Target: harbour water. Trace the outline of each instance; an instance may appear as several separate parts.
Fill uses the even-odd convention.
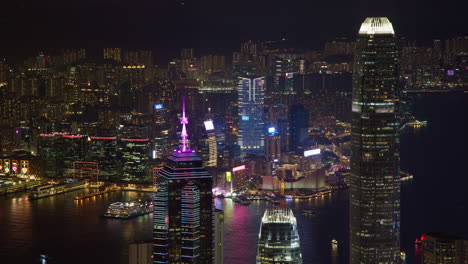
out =
[[[413,96],[416,119],[429,121],[427,127],[415,130],[407,127],[401,138],[401,168],[413,174],[415,179],[402,184],[401,248],[408,256],[407,263],[420,264],[419,259],[414,257],[415,250],[414,239],[423,233],[442,229],[464,236],[468,236],[468,196],[465,194],[468,182],[465,164],[468,157],[466,153],[467,141],[465,137],[467,133],[466,116],[468,112],[468,94],[430,94]],[[77,191],[61,195],[32,201],[27,199],[27,194],[18,194],[0,198],[0,264],[19,263],[39,263],[39,254],[47,254],[55,259],[52,263],[72,264],[85,263],[108,263],[123,264],[128,263],[128,243],[137,240],[150,240],[152,235],[152,214],[141,216],[129,220],[109,219],[101,217],[110,203],[117,201],[130,201],[139,195],[133,192],[115,192],[81,201],[73,201],[74,197],[83,191]],[[325,197],[307,201],[282,201],[280,205],[292,208],[298,222],[304,264],[348,264],[348,191],[342,191]],[[225,264],[241,264],[254,263],[260,222],[265,209],[269,204],[263,201],[255,201],[249,206],[238,205],[227,199],[222,200],[216,199],[215,206],[225,211]],[[338,241],[338,249],[331,247],[333,237]],[[304,210],[313,210],[317,213],[313,215],[304,214]]]

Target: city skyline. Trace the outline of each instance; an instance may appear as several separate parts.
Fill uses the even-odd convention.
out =
[[[439,5],[431,2],[415,1],[392,1],[375,4],[369,0],[351,3],[346,0],[332,4],[327,2],[313,3],[306,1],[295,1],[287,3],[292,11],[282,12],[278,7],[284,4],[278,0],[267,4],[263,1],[256,2],[238,1],[232,2],[202,1],[142,1],[130,4],[126,1],[105,1],[98,4],[82,1],[69,7],[63,2],[51,0],[41,5],[26,1],[5,4],[5,15],[0,18],[1,31],[9,36],[8,41],[1,42],[0,56],[24,57],[22,49],[40,51],[35,48],[50,48],[106,47],[151,48],[158,52],[164,61],[171,58],[165,54],[175,54],[176,50],[184,47],[207,48],[224,48],[233,49],[242,41],[253,39],[279,39],[286,38],[301,44],[301,46],[316,49],[326,41],[341,36],[352,38],[358,29],[363,17],[380,15],[389,17],[395,26],[401,29],[399,36],[417,40],[422,44],[428,44],[432,39],[449,38],[468,34],[463,24],[463,11],[453,7],[462,1],[453,2],[449,5]],[[253,12],[248,21],[237,19],[244,6],[249,6]],[[102,13],[107,18],[102,20]],[[430,21],[425,18],[431,16]]]
[[[468,200],[464,173],[468,76],[468,32],[459,0],[441,5],[420,0],[408,2],[401,0],[376,3],[369,0],[328,2],[290,1],[139,0],[132,2],[121,0],[85,1],[70,3],[54,0],[39,3],[25,1],[5,3],[4,16],[0,17],[0,30],[6,37],[0,44],[0,257],[5,264],[39,263],[191,264],[376,264],[468,264]]]

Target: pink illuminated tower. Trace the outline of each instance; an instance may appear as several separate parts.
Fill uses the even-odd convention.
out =
[[[182,144],[181,148],[178,150],[181,152],[194,152],[194,151],[187,147],[187,140],[188,136],[186,126],[188,123],[188,117],[186,117],[185,112],[185,97],[182,97],[183,106],[182,113],[182,117],[180,118],[180,122],[182,126],[182,130],[181,134]]]
[[[185,98],[183,98],[183,108],[180,120],[182,127],[181,137],[182,141],[181,147],[177,149],[168,157],[167,164],[157,172],[157,180],[158,192],[154,195],[153,234],[154,244],[153,263],[214,263],[214,258],[214,224],[213,220],[214,214],[214,209],[212,195],[212,176],[204,169],[202,160],[187,145],[188,134],[186,126],[188,122],[185,111]]]

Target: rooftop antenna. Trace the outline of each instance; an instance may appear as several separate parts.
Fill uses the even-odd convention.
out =
[[[182,125],[181,140],[182,138],[182,145],[179,151],[182,152],[191,152],[191,151],[187,146],[187,140],[188,136],[186,126],[188,123],[188,117],[185,116],[185,96],[182,96],[182,105],[183,103],[182,110],[182,117],[180,118],[180,122]]]

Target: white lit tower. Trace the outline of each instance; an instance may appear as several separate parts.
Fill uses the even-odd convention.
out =
[[[302,264],[302,256],[300,246],[300,241],[296,219],[291,209],[287,208],[267,208],[262,219],[260,230],[256,263],[257,264]]]
[[[382,263],[389,264],[400,263],[400,200],[399,139],[398,96],[399,66],[395,34],[392,25],[386,17],[369,17],[362,23],[357,40],[353,74],[352,118],[351,141],[351,157],[350,161],[351,173],[349,178],[350,190],[350,264],[371,264]]]

